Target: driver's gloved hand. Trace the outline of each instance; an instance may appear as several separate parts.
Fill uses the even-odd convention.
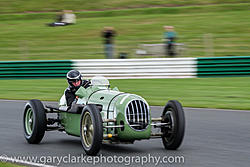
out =
[[[68,112],[73,113],[81,113],[82,110],[84,106],[80,104],[72,104],[70,110],[69,108]]]
[[[73,102],[72,102],[70,106],[68,106],[67,111],[69,111],[73,109],[75,107],[73,107],[77,102],[78,98],[75,98]]]
[[[89,87],[91,83],[90,81],[86,80],[84,80],[82,85],[85,89]]]

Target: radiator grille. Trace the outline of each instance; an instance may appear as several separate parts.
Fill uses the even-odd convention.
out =
[[[146,103],[145,103],[141,100],[132,100],[128,105],[126,109],[126,116],[128,123],[130,126],[132,128],[136,130],[141,130],[146,129],[146,128],[149,123],[149,108]]]

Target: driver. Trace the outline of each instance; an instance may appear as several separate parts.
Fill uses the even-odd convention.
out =
[[[90,85],[90,81],[86,80],[82,80],[82,76],[80,72],[76,70],[72,70],[67,73],[67,80],[69,85],[67,89],[66,87],[65,94],[67,105],[69,108],[68,108],[69,110],[71,106],[74,101],[74,104],[77,100],[77,98],[75,94],[78,89],[82,86],[85,88],[89,87]]]

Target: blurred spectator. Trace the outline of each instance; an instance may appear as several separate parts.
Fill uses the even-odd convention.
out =
[[[58,16],[56,20],[56,22],[50,23],[48,25],[53,27],[56,26],[62,26],[71,25],[76,23],[76,18],[75,14],[73,14],[72,10],[63,10],[63,12],[59,15]]]
[[[113,57],[113,49],[114,51],[113,42],[113,38],[115,37],[116,33],[117,32],[115,32],[113,27],[104,27],[104,29],[102,33],[102,37],[104,38],[104,46],[105,54],[107,59],[112,59]]]
[[[174,31],[174,27],[172,26],[164,26],[165,31],[164,33],[164,37],[166,44],[166,56],[174,57],[176,55],[175,50],[175,43],[177,36],[176,32]]]

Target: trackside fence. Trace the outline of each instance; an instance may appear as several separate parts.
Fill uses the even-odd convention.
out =
[[[220,57],[202,58],[198,58],[197,61],[197,76],[200,77],[221,77],[246,76],[250,76],[250,56],[235,56],[233,57]]]
[[[72,61],[70,60],[52,60],[50,61],[0,61],[0,78],[40,78],[47,77],[45,78],[54,77],[65,77],[66,73],[71,69],[72,69]]]
[[[34,61],[0,61],[0,79],[21,78],[46,78],[65,77],[67,72],[72,69],[79,70],[87,79],[97,75],[101,75],[111,79],[124,79],[155,78],[183,78],[206,77],[215,77],[238,76],[250,76],[250,56],[233,56],[231,57],[220,57],[198,58],[158,58],[136,59],[95,59],[73,60],[52,60],[44,61],[46,60]]]
[[[196,58],[151,58],[149,59],[107,59],[103,60],[101,59],[97,60],[91,59],[93,60],[74,60],[73,63],[74,68],[80,71],[83,75],[87,77],[91,77],[97,75],[101,75],[111,79],[139,78],[187,78],[196,77]]]

